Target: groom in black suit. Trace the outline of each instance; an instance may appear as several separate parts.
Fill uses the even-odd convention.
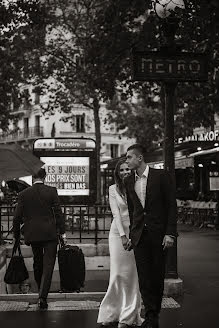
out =
[[[39,299],[38,304],[39,308],[44,309],[48,308],[47,300],[47,296],[50,288],[57,250],[58,234],[60,235],[64,243],[66,242],[64,216],[63,216],[56,188],[44,185],[44,181],[46,176],[46,172],[42,167],[34,177],[33,175],[33,185],[20,193],[18,197],[18,202],[14,216],[13,227],[15,241],[20,238],[20,224],[24,223],[24,237],[26,245],[31,245],[33,253],[33,261],[34,275],[39,291]]]
[[[139,144],[134,144],[128,148],[126,156],[126,162],[133,173],[125,179],[125,183],[130,219],[130,250],[133,246],[135,257],[139,280],[139,286],[145,308],[145,320],[141,327],[150,328],[159,328],[159,316],[163,294],[165,273],[165,261],[167,249],[172,247],[177,236],[176,227],[176,204],[175,189],[167,172],[161,170],[150,168],[146,163],[144,158],[145,152],[143,147]]]

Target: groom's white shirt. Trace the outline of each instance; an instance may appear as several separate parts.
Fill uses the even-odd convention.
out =
[[[135,191],[141,203],[143,208],[144,208],[146,199],[146,193],[147,183],[149,171],[149,166],[147,165],[142,175],[140,177],[137,173],[137,171],[135,171],[135,187],[134,185]]]

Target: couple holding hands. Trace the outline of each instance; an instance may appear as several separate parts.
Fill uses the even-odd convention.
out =
[[[176,206],[175,189],[167,172],[151,168],[146,164],[144,148],[137,143],[128,148],[125,160],[118,162],[115,171],[115,185],[110,186],[109,191],[110,205],[114,220],[111,225],[109,236],[110,264],[110,279],[108,289],[100,307],[97,322],[109,327],[112,323],[118,323],[118,328],[126,328],[132,325],[140,326],[144,328],[159,328],[159,316],[164,288],[165,266],[165,261],[168,247],[172,247],[177,236],[176,227]],[[20,237],[20,225],[24,222],[24,233],[25,243],[31,245],[33,253],[34,276],[39,290],[39,297],[38,304],[39,308],[44,309],[48,308],[47,297],[50,288],[57,250],[57,229],[63,241],[66,244],[65,223],[56,189],[43,184],[47,173],[41,168],[33,178],[33,186],[23,191],[19,195],[13,223],[14,237],[17,241]],[[145,319],[141,319],[141,297],[145,308]]]
[[[101,303],[97,321],[104,327],[110,327],[113,323],[118,323],[118,328],[126,328],[130,326],[139,326],[143,328],[159,328],[159,316],[164,288],[165,268],[167,249],[172,247],[177,236],[176,225],[176,205],[175,188],[167,172],[151,168],[146,164],[144,148],[139,144],[134,144],[128,148],[125,160],[120,160],[115,169],[115,184],[109,187],[109,197],[110,205],[113,216],[109,237],[110,263],[110,277],[108,289]],[[144,320],[141,316],[141,297],[145,308]]]

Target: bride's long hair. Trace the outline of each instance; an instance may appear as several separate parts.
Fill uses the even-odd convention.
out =
[[[121,159],[117,162],[117,163],[115,167],[114,174],[115,183],[117,188],[117,191],[124,197],[126,196],[125,189],[123,181],[120,176],[120,166],[125,163],[126,159],[127,158],[123,158]]]

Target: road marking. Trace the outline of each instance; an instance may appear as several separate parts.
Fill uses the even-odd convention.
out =
[[[48,311],[79,311],[90,310],[98,310],[101,302],[88,300],[86,301],[73,301],[69,300],[69,301],[65,300],[65,301],[52,301],[48,303]],[[37,311],[39,310],[37,304],[29,304],[29,302],[9,301],[0,301],[0,312],[7,311]],[[171,297],[164,297],[162,301],[162,308],[178,308],[181,306]]]
[[[29,306],[29,302],[10,301],[0,301],[0,312],[9,311],[25,311],[27,310]]]
[[[180,304],[175,301],[172,297],[164,297],[162,300],[162,308],[180,308]]]

